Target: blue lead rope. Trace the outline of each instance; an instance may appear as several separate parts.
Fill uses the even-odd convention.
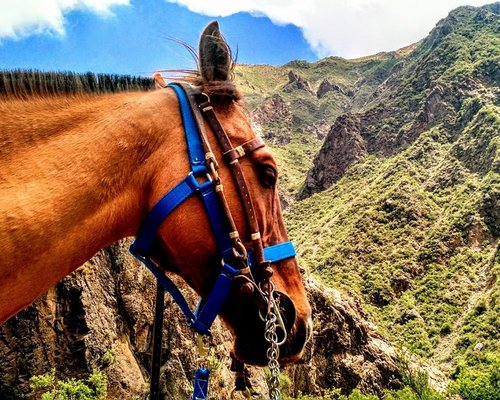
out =
[[[194,387],[192,400],[204,400],[208,399],[208,390],[209,370],[204,368],[199,368],[195,371],[194,380]]]
[[[222,260],[226,260],[226,255],[232,253],[232,244],[229,234],[230,230],[223,213],[215,192],[213,183],[209,180],[205,180],[208,170],[205,159],[205,155],[200,135],[186,94],[181,85],[173,83],[168,86],[174,90],[178,98],[182,118],[184,126],[191,171],[186,177],[160,199],[153,207],[142,224],[135,240],[130,247],[130,251],[136,258],[147,266],[163,287],[172,297],[186,317],[191,329],[200,334],[207,334],[211,326],[221,309],[228,295],[233,282],[239,271],[224,261],[210,293],[204,303],[200,300],[194,313],[185,298],[173,282],[151,260],[151,253],[154,241],[159,227],[171,212],[194,193],[200,194],[217,244],[218,250]],[[292,242],[286,242],[264,248],[264,254],[266,261],[277,262],[296,255]],[[209,369],[198,369],[195,374],[195,386],[193,396],[194,400],[207,400]],[[251,252],[249,252],[249,261],[250,267],[254,266],[255,261]]]

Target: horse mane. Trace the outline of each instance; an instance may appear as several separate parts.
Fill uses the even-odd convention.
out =
[[[151,78],[127,75],[84,73],[26,70],[17,69],[15,70],[0,70],[0,100],[24,99],[25,100],[36,97],[75,96],[86,94],[108,94],[135,91],[149,91],[155,89],[155,81]],[[171,79],[187,82],[199,87],[202,91],[208,95],[215,104],[224,104],[242,99],[234,81],[234,73],[227,81],[204,81],[198,70],[168,70],[168,72],[180,73],[184,75]],[[233,60],[231,70],[233,71],[235,64]]]
[[[0,70],[0,99],[28,99],[34,97],[73,96],[92,93],[101,94],[107,94],[134,91],[148,91],[155,88],[155,80],[151,78],[127,75],[109,74],[81,73],[14,69],[16,70]],[[184,69],[158,71],[173,73],[178,77],[165,79],[187,82],[199,87],[202,91],[208,95],[214,104],[226,105],[231,102],[238,102],[242,97],[236,86],[234,80],[234,72],[237,56],[233,56],[233,53],[225,38],[221,35],[218,39],[219,45],[228,50],[230,62],[228,78],[223,81],[218,80],[208,81],[202,77],[198,53],[194,47],[179,39],[170,37],[168,38],[184,47],[191,55],[196,63],[196,70]]]
[[[148,91],[153,89],[155,85],[153,79],[144,77],[126,75],[108,74],[97,74],[90,72],[82,74],[71,72],[63,72],[15,69],[17,70],[6,70],[0,71],[0,99],[28,99],[33,97],[72,96],[90,93],[103,94],[115,93],[133,91]]]

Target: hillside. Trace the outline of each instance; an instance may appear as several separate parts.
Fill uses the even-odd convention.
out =
[[[439,22],[426,39],[406,51],[388,53],[353,61],[330,58],[314,63],[292,62],[280,68],[243,66],[237,73],[250,97],[249,106],[280,97],[293,115],[287,129],[278,129],[279,123],[262,118],[262,105],[254,111],[261,129],[271,141],[278,139],[279,147],[275,150],[283,164],[282,182],[287,194],[287,219],[292,238],[298,245],[302,265],[323,282],[360,298],[381,331],[401,346],[406,346],[425,360],[431,360],[455,377],[472,367],[479,371],[498,366],[500,333],[497,277],[500,270],[499,240],[500,232],[500,2],[480,8],[460,7]],[[329,129],[323,142],[314,127],[321,120]]]
[[[248,107],[252,112],[256,128],[273,148],[273,152],[281,162],[282,175],[280,183],[284,199],[291,202],[302,185],[314,155],[319,149],[327,133],[337,117],[347,112],[360,111],[367,105],[377,89],[387,78],[392,69],[402,57],[400,52],[390,52],[352,61],[336,57],[329,57],[314,63],[308,63],[304,61],[293,61],[284,66],[276,67],[261,65],[240,65],[236,70],[236,78],[243,93]]]
[[[287,225],[306,273],[306,284],[314,315],[314,335],[302,363],[283,369],[282,391],[291,398],[348,400],[337,392],[327,395],[335,387],[347,395],[357,388],[373,397],[354,393],[349,400],[441,400],[445,399],[405,376],[404,362],[412,363],[397,353],[405,348],[425,364],[434,384],[442,389],[450,378],[450,392],[465,400],[500,400],[500,337],[500,251],[500,2],[479,8],[461,7],[448,14],[422,41],[399,50],[351,60],[331,56],[313,63],[294,60],[283,66],[239,65],[234,71],[256,128],[274,151],[280,167],[280,187]],[[86,378],[93,369],[101,368],[108,377],[108,398],[145,398],[150,360],[154,285],[153,277],[127,253],[127,240],[105,249],[20,314],[0,327],[0,366],[0,387],[0,399],[30,399],[29,378],[56,368],[58,377]],[[162,367],[162,392],[166,398],[189,398],[195,357],[195,345],[178,309],[167,300]],[[230,336],[218,320],[213,330],[215,352],[210,356],[214,373],[212,398],[228,399],[234,383],[228,355],[231,345]],[[104,77],[48,74],[52,81],[48,93],[108,92],[130,88],[127,79],[109,77],[115,84],[104,86]],[[263,398],[265,391],[265,370],[249,368],[254,399]],[[23,98],[37,92],[26,80],[14,88]],[[12,76],[5,72],[0,78],[0,92],[14,91],[4,83]],[[148,90],[151,80],[134,82]]]

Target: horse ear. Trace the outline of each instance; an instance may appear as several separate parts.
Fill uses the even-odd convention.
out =
[[[204,30],[201,36],[199,44],[199,50],[200,72],[204,81],[224,81],[228,79],[231,62],[230,51],[228,46],[221,34],[219,29],[219,25],[217,21],[212,21]]]

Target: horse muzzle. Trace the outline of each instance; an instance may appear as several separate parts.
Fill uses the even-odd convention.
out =
[[[312,329],[311,316],[309,312],[304,315],[299,314],[291,298],[284,293],[276,290],[273,294],[273,302],[272,306],[276,315],[276,339],[279,346],[279,360],[280,364],[287,364],[298,360],[302,355],[306,344],[311,337]],[[260,303],[257,308],[254,301],[254,312],[248,315],[243,324],[238,324],[237,328],[233,331],[235,335],[235,343],[233,353],[239,360],[245,363],[255,365],[266,365],[268,361],[267,355],[267,351],[270,345],[265,339],[267,310],[267,304]]]

